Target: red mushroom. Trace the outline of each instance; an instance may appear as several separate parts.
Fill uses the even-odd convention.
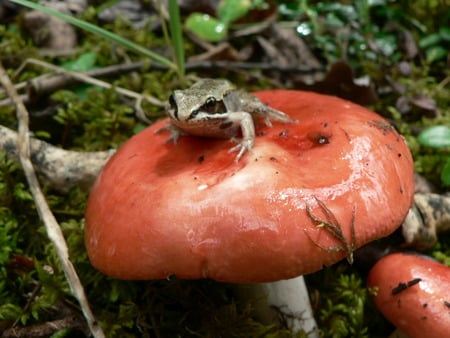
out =
[[[93,187],[86,212],[86,247],[92,264],[106,274],[123,279],[159,279],[174,275],[180,278],[208,278],[231,282],[259,282],[280,280],[316,271],[345,257],[351,260],[353,250],[372,240],[388,235],[399,226],[411,205],[413,194],[413,161],[404,140],[383,118],[364,108],[337,98],[299,91],[264,91],[256,94],[262,101],[296,119],[296,123],[276,123],[270,128],[259,122],[254,148],[236,163],[227,140],[181,136],[177,144],[166,143],[167,133],[155,133],[166,125],[166,120],[159,121],[126,142],[109,161]]]
[[[450,336],[450,268],[427,257],[412,254],[396,253],[387,256],[378,261],[370,271],[368,279],[368,286],[374,288],[374,294],[373,298],[377,306],[387,319],[412,338],[416,337],[439,338]]]

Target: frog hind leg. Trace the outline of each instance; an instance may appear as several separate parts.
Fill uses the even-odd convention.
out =
[[[294,122],[286,113],[270,107],[262,102],[260,99],[249,93],[244,92],[240,92],[239,95],[241,98],[242,107],[240,108],[244,111],[250,112],[254,117],[263,119],[265,123],[268,127],[272,126],[271,120],[276,121],[287,123]]]

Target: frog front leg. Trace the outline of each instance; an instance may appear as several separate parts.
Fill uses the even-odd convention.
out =
[[[221,122],[223,126],[227,125],[232,126],[239,125],[241,129],[242,135],[242,139],[238,143],[238,144],[230,149],[229,152],[238,152],[234,162],[238,162],[245,152],[251,150],[254,144],[255,138],[255,129],[253,119],[251,114],[247,112],[234,112],[230,113],[225,122]]]
[[[189,135],[185,131],[174,124],[173,121],[169,121],[165,127],[159,129],[154,133],[159,134],[163,132],[169,131],[170,133],[169,137],[165,140],[165,143],[174,142],[172,143],[177,144],[179,137],[185,135]]]

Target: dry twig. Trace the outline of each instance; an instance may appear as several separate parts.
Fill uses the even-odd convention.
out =
[[[69,257],[69,251],[60,227],[49,207],[42,192],[30,158],[30,154],[29,131],[28,126],[29,120],[28,113],[24,105],[21,101],[1,63],[0,64],[0,81],[15,104],[16,108],[18,123],[18,140],[19,158],[35,202],[38,213],[46,228],[48,236],[54,246],[69,285],[74,296],[78,301],[92,334],[97,338],[103,338],[104,334],[101,328],[98,324],[89,306],[85,292],[73,265]]]
[[[125,96],[130,97],[140,102],[143,101],[148,101],[149,103],[159,107],[164,107],[165,103],[153,97],[146,95],[139,94],[124,88],[119,87],[115,87],[109,83],[96,79],[85,74],[81,72],[76,72],[68,70],[40,60],[34,59],[27,59],[23,65],[22,64],[18,72],[28,64],[33,64],[45,68],[50,69],[56,73],[65,74],[81,82],[98,86],[103,88],[110,89],[114,87],[114,90],[120,94]]]
[[[66,192],[76,186],[88,189],[93,183],[106,162],[114,151],[80,152],[61,149],[38,139],[30,138],[30,159],[41,180],[50,187],[61,192]],[[15,160],[19,160],[18,137],[16,132],[0,125],[0,149],[6,152],[7,157]]]
[[[83,331],[84,327],[81,325],[79,318],[73,315],[69,315],[61,319],[52,321],[46,322],[42,324],[34,325],[21,328],[10,328],[6,330],[2,333],[2,338],[23,338],[44,337],[48,337],[60,330],[69,328],[76,329]]]

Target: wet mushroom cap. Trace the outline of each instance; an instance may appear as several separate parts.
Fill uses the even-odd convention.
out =
[[[427,257],[411,254],[398,253],[388,255],[377,262],[369,273],[367,284],[374,292],[373,298],[377,306],[386,318],[410,337],[415,338],[427,337],[432,338],[450,337],[450,268]]]
[[[253,150],[245,154],[237,164],[229,150],[234,144],[229,140],[181,136],[177,144],[166,142],[168,132],[156,133],[167,124],[167,120],[159,121],[127,141],[108,162],[92,189],[87,208],[85,240],[88,254],[93,265],[106,274],[123,279],[157,279],[175,275],[181,278],[208,278],[231,282],[264,282],[285,279],[319,270],[351,255],[351,251],[371,241],[389,234],[399,226],[411,205],[413,193],[413,161],[403,138],[381,117],[362,107],[337,98],[307,92],[279,90],[256,93],[265,103],[288,114],[298,121],[287,124],[273,122],[272,129],[260,121],[256,126],[257,135]],[[329,227],[320,226],[318,219],[327,220],[342,233],[341,239],[332,234]],[[352,240],[352,225],[356,234]]]

